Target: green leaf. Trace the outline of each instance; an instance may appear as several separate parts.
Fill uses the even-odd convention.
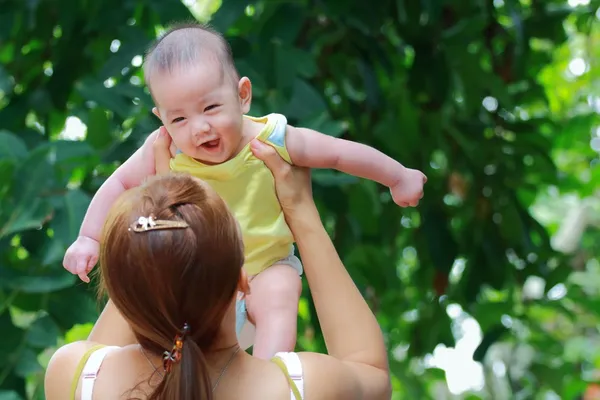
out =
[[[306,119],[304,122],[303,127],[315,130],[321,133],[329,135],[335,137],[339,137],[347,128],[347,124],[343,122],[339,121],[335,121],[331,119],[330,115],[325,111],[314,118]]]
[[[575,399],[580,398],[581,393],[585,393],[588,388],[590,387],[590,383],[581,379],[576,379],[572,381],[565,384],[563,392],[561,396],[562,399]]]
[[[33,198],[30,203],[20,203],[11,210],[10,211],[10,215],[6,216],[7,220],[5,222],[0,228],[0,238],[22,231],[30,229],[39,229],[46,220],[48,220],[52,212],[52,208],[48,203],[43,201],[38,198]]]
[[[28,377],[44,371],[37,359],[37,355],[32,349],[26,348],[20,352],[17,364],[14,371],[17,376],[24,378],[28,378]]]
[[[86,80],[79,83],[77,88],[81,96],[87,100],[95,102],[101,107],[111,110],[123,118],[126,118],[130,115],[133,104],[124,97],[104,86],[103,84],[94,82],[90,80]]]
[[[443,306],[436,302],[429,305],[428,310],[430,315],[422,315],[413,327],[412,334],[412,342],[409,351],[412,356],[421,356],[433,351],[436,346],[441,343],[449,347],[456,345],[451,330],[451,322]]]
[[[569,376],[570,373],[569,368],[574,367],[567,363],[560,366],[551,366],[545,365],[534,361],[530,368],[532,373],[540,379],[540,381],[545,383],[555,391],[555,393],[562,393],[564,381],[566,376]]]
[[[35,313],[44,308],[44,297],[47,294],[37,294],[23,293],[21,292],[16,296],[12,302],[12,306],[17,308],[22,311]]]
[[[44,293],[51,292],[72,286],[75,281],[75,276],[68,273],[62,270],[54,271],[47,271],[34,275],[30,272],[26,271],[22,273],[12,269],[4,268],[0,270],[0,287],[21,291],[24,293]]]
[[[573,11],[565,3],[565,8],[560,8],[553,10],[544,10],[544,12],[536,13],[524,20],[525,29],[528,37],[542,38],[551,40],[557,43],[563,42],[566,38],[566,33],[564,29],[563,24],[566,18]]]
[[[548,275],[544,277],[546,284],[545,289],[546,293],[555,286],[560,283],[566,282],[573,271],[572,267],[566,264],[560,264],[554,268]]]
[[[417,109],[410,98],[410,94],[403,82],[399,80],[398,82],[393,82],[390,88],[393,112],[387,114],[383,121],[376,125],[375,130],[377,136],[389,143],[390,149],[394,150],[396,154],[402,155],[414,153],[419,148],[419,144],[421,140],[421,128]],[[389,141],[385,139],[394,134],[401,135],[402,140]]]
[[[97,75],[103,80],[111,77],[115,78],[122,74],[123,69],[131,66],[131,62],[133,58],[141,53],[140,49],[148,46],[149,40],[147,34],[140,29],[137,24],[132,26],[120,27],[118,35],[121,44],[118,52],[108,55],[105,59],[99,60],[99,65],[103,65]],[[128,81],[122,80],[117,83],[117,85],[110,88],[118,94],[123,95],[118,88],[123,85],[131,85]],[[110,46],[108,42],[105,46]]]
[[[349,271],[352,271],[352,275],[355,282],[358,287],[370,285],[370,286],[378,288],[385,287],[385,283],[380,276],[374,279],[368,279],[368,274],[364,273],[366,269],[374,264],[371,256],[375,254],[376,259],[381,257],[372,246],[360,244],[353,247],[346,252],[343,258],[344,264]]]
[[[465,41],[469,41],[470,39],[481,35],[488,22],[487,18],[483,15],[477,15],[472,18],[465,18],[460,20],[455,24],[443,31],[442,38],[447,45],[454,46],[464,46]]]
[[[295,80],[298,68],[297,64],[301,59],[294,50],[294,48],[286,45],[275,44],[274,49],[275,83],[278,90],[286,92],[285,91],[291,90]]]
[[[90,143],[95,149],[102,149],[110,145],[113,139],[111,132],[111,125],[106,111],[98,107],[95,107],[90,112],[89,119],[87,125],[87,132],[86,141]]]
[[[77,285],[52,293],[49,297],[47,311],[60,328],[62,330],[67,330],[78,324],[85,324],[91,322],[95,322],[98,317],[100,308],[96,301],[93,291],[82,285]],[[71,275],[63,272],[63,275],[73,276]],[[75,303],[78,307],[72,307]]]
[[[211,20],[211,24],[219,31],[226,33],[229,28],[233,26],[236,21],[243,15],[246,7],[250,2],[246,0],[228,0],[230,1],[223,2],[219,9],[215,14]]]
[[[19,137],[4,129],[0,129],[0,159],[5,158],[18,159],[22,159],[26,157],[27,153],[27,149],[25,144]]]
[[[293,43],[299,34],[304,18],[306,8],[293,3],[277,2],[273,2],[268,5],[275,8],[274,12],[270,15],[262,19],[263,23],[260,30],[260,37],[261,41],[280,41],[284,43]]]
[[[87,340],[94,326],[91,322],[86,324],[77,324],[65,334],[65,343],[71,343],[77,341]]]
[[[40,348],[55,346],[60,333],[59,329],[55,322],[49,316],[45,315],[36,320],[29,328],[26,336],[26,340],[29,345]]]
[[[9,92],[13,90],[14,82],[12,81],[5,68],[2,67],[1,64],[3,64],[2,59],[3,59],[2,55],[3,51],[0,50],[0,90],[2,92]],[[2,16],[0,16],[0,21],[2,20]]]
[[[521,220],[521,214],[518,208],[522,206],[517,202],[507,202],[506,205],[499,210],[502,217],[502,220],[500,224],[500,232],[506,242],[517,240],[527,240],[529,239],[523,236],[527,233]]]
[[[68,191],[66,195],[61,199],[62,205],[57,209],[56,214],[51,223],[55,233],[55,239],[60,241],[64,245],[69,246],[78,236],[80,227],[91,200],[89,195],[78,189]]]
[[[8,311],[0,312],[0,332],[2,332],[2,340],[0,340],[0,365],[7,365],[9,361],[13,356],[18,348],[24,334],[24,331],[14,325],[11,317]]]
[[[491,346],[502,338],[510,330],[501,324],[497,324],[485,332],[482,341],[476,349],[473,355],[473,359],[478,362],[482,362],[484,359],[487,352]]]
[[[477,251],[474,255],[471,256],[463,273],[460,284],[466,304],[470,305],[476,302],[482,286],[484,282],[484,273],[482,270],[481,266],[486,264],[482,256],[481,252]]]
[[[72,286],[76,279],[76,277],[61,270],[57,273],[49,273],[42,275],[28,277],[20,280],[20,289],[26,293],[44,293],[58,290]]]
[[[349,188],[349,203],[351,215],[352,215],[366,235],[376,235],[379,229],[379,217],[381,214],[382,208],[379,197],[377,184],[371,181],[361,181],[360,183]]]
[[[66,248],[59,241],[53,238],[47,238],[43,243],[41,250],[42,257],[41,260],[41,265],[46,266],[62,261]]]
[[[23,126],[22,122],[25,118],[30,109],[29,105],[26,102],[22,96],[14,96],[8,104],[8,105],[0,109],[0,121],[2,121],[2,124],[6,129],[14,131],[19,131]]]
[[[38,198],[43,191],[51,186],[54,178],[54,171],[52,163],[52,147],[46,144],[43,144],[32,150],[21,163],[15,173],[14,179],[16,184],[14,188],[14,195],[16,203],[25,203],[39,201]]]
[[[479,324],[482,331],[486,332],[491,329],[499,323],[503,315],[510,315],[513,311],[513,306],[512,302],[495,302],[493,303],[489,302],[487,303],[479,303],[473,306],[472,314],[476,319]]]
[[[55,162],[63,165],[69,163],[80,163],[83,161],[88,160],[95,155],[94,149],[86,142],[82,141],[58,140],[51,142],[51,145],[55,151]],[[88,133],[90,128],[88,126]]]
[[[23,400],[23,399],[18,393],[14,391],[4,390],[0,390],[0,400]]]
[[[450,74],[448,62],[448,56],[444,53],[433,51],[428,45],[419,43],[419,46],[415,47],[415,59],[409,71],[407,85],[415,97],[423,106],[436,110],[440,109],[450,93]]]
[[[294,118],[300,120],[314,116],[327,107],[322,96],[310,85],[302,79],[296,79],[293,86],[292,97],[289,103],[285,108],[285,113],[290,118]]]
[[[499,245],[500,239],[496,232],[489,230],[487,232],[488,239],[483,241],[480,251],[482,251],[487,261],[488,268],[484,272],[483,279],[495,289],[500,290],[504,289],[506,282],[510,266],[505,258],[504,248]]]
[[[373,65],[372,65],[362,60],[358,64],[358,68],[362,76],[364,83],[365,90],[367,103],[369,107],[374,108],[380,106],[381,96],[381,92],[374,69]]]
[[[165,23],[169,23],[172,21],[182,20],[191,17],[189,10],[186,7],[183,2],[177,2],[173,3],[169,2],[165,2],[161,0],[149,0],[148,3],[154,11],[161,19]]]
[[[446,223],[448,219],[443,211],[439,208],[428,207],[423,210],[423,222],[422,226],[429,250],[429,256],[433,262],[433,266],[442,273],[447,275],[450,271],[454,262],[458,256],[458,246]]]
[[[13,161],[14,160],[4,159],[0,161],[0,194],[4,193],[4,192],[9,190],[9,188],[12,183],[12,177],[15,169],[15,165]]]

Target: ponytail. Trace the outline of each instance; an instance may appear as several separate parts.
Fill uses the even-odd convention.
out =
[[[195,341],[189,338],[184,341],[182,346],[180,360],[172,365],[169,373],[166,373],[163,380],[155,390],[147,399],[151,400],[191,399],[198,400],[213,400],[213,396],[207,361],[204,354]]]

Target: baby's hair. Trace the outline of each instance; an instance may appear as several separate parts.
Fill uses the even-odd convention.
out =
[[[172,73],[174,69],[193,65],[198,62],[201,58],[212,57],[223,67],[221,78],[228,77],[237,83],[239,76],[234,63],[231,47],[223,35],[208,25],[195,22],[175,23],[150,46],[146,54],[143,68],[145,83],[150,87],[151,78],[157,73]]]

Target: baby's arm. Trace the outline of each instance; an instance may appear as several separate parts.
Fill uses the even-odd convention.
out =
[[[155,174],[155,167],[153,149],[153,142],[157,137],[159,130],[155,130],[146,140],[143,145],[110,176],[99,189],[94,196],[87,211],[80,229],[80,236],[85,236],[98,241],[101,230],[108,212],[115,201],[123,192],[133,187],[137,186],[147,177]]]
[[[391,189],[394,201],[400,206],[416,206],[423,193],[423,185],[426,181],[426,177],[419,171],[404,167],[402,164],[370,146],[326,135],[310,129],[288,126],[286,138],[286,146],[292,162],[296,165],[313,168],[332,168],[359,177],[375,181]]]
[[[89,206],[81,226],[78,239],[67,249],[63,262],[63,266],[72,273],[78,275],[85,282],[90,282],[87,274],[94,266],[98,260],[99,246],[99,237],[106,217],[113,203],[123,192],[132,187],[139,185],[146,177],[155,173],[153,145],[160,130],[156,130],[149,136],[141,147],[107,179],[94,196]]]
[[[394,202],[401,206],[416,206],[423,195],[423,186],[427,179],[422,172],[402,166],[402,164],[370,146],[326,135],[307,128],[299,128],[288,126],[286,137],[286,146],[292,162],[299,166],[314,168],[332,168],[359,177],[375,181],[390,188]]]
[[[332,168],[359,177],[375,181],[387,187],[392,187],[400,181],[406,169],[402,164],[379,151],[366,145],[326,135],[307,128],[300,128],[288,126],[288,131],[286,137],[286,146],[292,160],[295,165],[313,168]]]

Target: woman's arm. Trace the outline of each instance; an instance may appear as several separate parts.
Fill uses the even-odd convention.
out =
[[[340,363],[328,357],[308,353],[301,356],[308,375],[316,380],[324,380],[322,385],[309,384],[306,391],[318,390],[318,397],[322,398],[323,386],[348,387],[347,398],[381,399],[390,397],[389,367],[382,332],[373,314],[342,263],[329,237],[322,224],[312,197],[310,177],[308,171],[290,165],[284,162],[270,146],[254,141],[251,147],[255,155],[264,161],[274,175],[277,193],[289,226],[293,233],[304,264],[304,268],[328,350],[329,354],[344,363]],[[318,366],[318,375],[310,366]],[[337,379],[339,383],[331,386]],[[312,398],[307,391],[307,398]]]

